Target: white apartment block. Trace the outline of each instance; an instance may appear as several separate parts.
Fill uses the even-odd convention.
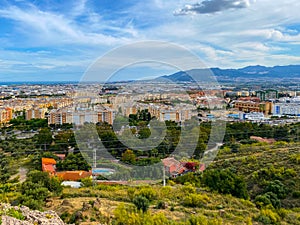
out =
[[[273,107],[273,114],[276,115],[300,115],[300,103],[275,103]]]

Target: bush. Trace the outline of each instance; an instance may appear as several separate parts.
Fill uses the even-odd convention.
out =
[[[206,170],[203,175],[203,179],[202,182],[210,188],[210,189],[218,191],[219,193],[226,194],[230,194],[233,196],[240,198],[248,199],[249,197],[246,183],[243,178],[243,177],[239,176],[227,169],[225,170],[219,170],[213,169],[215,170]]]
[[[266,194],[256,196],[255,200],[254,201],[258,208],[264,208],[270,205],[277,209],[281,207],[281,203],[277,196],[277,195],[272,192],[270,192],[264,193]]]
[[[167,207],[167,203],[163,201],[158,201],[156,208],[159,209],[166,209]]]
[[[191,216],[189,220],[188,221],[188,225],[207,225],[208,223],[208,221],[206,217],[201,215],[199,216]]]
[[[12,208],[10,208],[7,213],[7,215],[17,219],[20,220],[24,220],[25,218],[21,211],[20,210],[16,210]]]
[[[93,182],[92,178],[88,177],[84,178],[83,178],[79,181],[81,181],[81,186],[84,187],[89,187],[93,186]]]
[[[155,190],[154,190],[150,187],[145,187],[143,188],[136,193],[136,195],[138,195],[142,196],[146,198],[150,201],[151,201],[157,198],[157,194]]]
[[[188,196],[184,198],[183,203],[184,206],[193,207],[200,207],[205,206],[203,205],[209,201],[209,197],[208,196],[204,194],[205,195],[199,194],[192,194],[188,195]]]
[[[300,198],[300,191],[294,191],[292,194],[293,198]]]
[[[24,205],[28,207],[33,210],[41,210],[44,203],[44,202],[40,200],[36,200],[26,196],[22,196],[21,199],[22,205]]]
[[[182,184],[189,183],[194,184],[196,186],[200,186],[200,179],[199,175],[189,172],[191,173],[188,173],[184,175],[180,176],[175,179],[175,182],[178,183]]]
[[[49,188],[48,186],[49,191],[53,192],[56,195],[60,195],[62,192],[63,188],[61,184],[61,180],[57,177],[51,177],[49,183]]]
[[[265,192],[272,192],[277,195],[278,198],[281,199],[285,198],[287,193],[287,190],[284,184],[280,183],[282,182],[278,180],[273,181],[269,182],[268,186],[266,187]]]
[[[18,199],[20,203],[27,206],[32,209],[40,209],[45,203],[45,199],[47,198],[53,193],[57,195],[61,193],[63,188],[62,187],[59,179],[57,178],[50,178],[48,173],[43,172],[39,171],[31,171],[27,176],[27,178],[25,182],[21,184],[20,189],[20,191],[22,195]]]
[[[278,224],[281,220],[280,216],[276,213],[269,209],[265,209],[261,210],[260,214],[256,219],[257,221],[262,223],[265,224]]]
[[[150,203],[148,199],[145,197],[140,195],[136,197],[133,200],[134,205],[136,206],[138,210],[142,210],[144,213],[148,210]]]

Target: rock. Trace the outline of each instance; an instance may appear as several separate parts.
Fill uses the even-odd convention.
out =
[[[0,204],[0,208],[1,208],[4,214],[2,217],[2,225],[33,225],[37,224],[42,225],[66,225],[54,211],[50,211],[42,212],[35,210],[34,211],[29,209],[28,207],[22,206],[21,207],[15,206],[14,207],[8,204]],[[17,211],[20,211],[25,218],[24,220],[19,220],[15,218],[5,215],[10,209],[13,209]]]
[[[69,200],[66,200],[66,199],[62,201],[61,205],[64,206],[72,206],[72,205]]]
[[[92,207],[87,203],[84,202],[82,207],[82,211],[86,211]]]
[[[77,220],[82,220],[83,218],[83,212],[81,211],[77,211],[75,214],[76,221]]]

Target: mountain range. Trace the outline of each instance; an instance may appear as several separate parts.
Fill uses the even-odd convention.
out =
[[[204,81],[209,81],[212,74],[219,80],[242,79],[300,79],[300,65],[296,65],[280,66],[269,67],[257,65],[258,66],[248,66],[243,68],[237,69],[222,69],[218,68],[202,69],[194,69],[186,71],[180,71],[170,75],[162,76],[156,79],[160,80],[167,80],[174,81],[187,82],[195,80]]]

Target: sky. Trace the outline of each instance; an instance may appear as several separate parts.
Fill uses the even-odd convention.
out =
[[[300,64],[300,0],[285,0],[281,1],[267,0],[132,0],[75,0],[0,0],[0,81],[79,81],[90,66],[109,52],[114,51],[122,46],[145,41],[161,41],[175,44],[184,48],[197,56],[203,63],[200,67],[241,68],[250,65],[262,65],[266,66]],[[122,75],[129,79],[137,79],[142,73],[145,78],[173,73],[178,69],[173,66],[159,65],[154,66],[135,65],[135,69],[130,69]],[[127,55],[121,57],[130,57],[130,51]]]

